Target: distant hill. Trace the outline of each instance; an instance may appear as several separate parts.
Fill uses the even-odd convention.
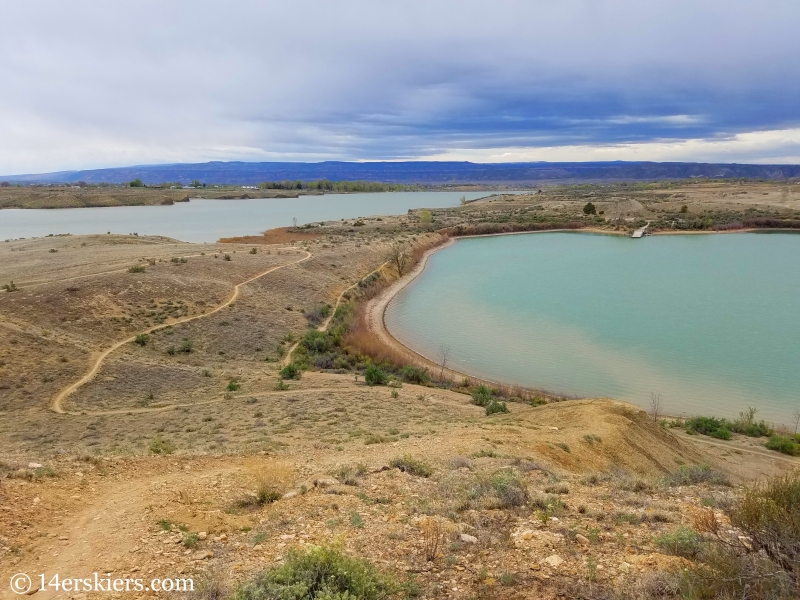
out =
[[[632,181],[698,178],[745,178],[779,180],[800,177],[800,165],[779,165],[635,162],[538,163],[505,163],[483,164],[466,162],[348,162],[327,161],[316,163],[284,162],[213,162],[190,164],[148,165],[102,169],[8,176],[0,176],[0,180],[19,183],[71,183],[81,181],[89,183],[123,183],[138,178],[150,185],[166,181],[187,184],[196,179],[204,183],[252,185],[266,181],[329,179],[333,181],[357,180],[393,183],[441,185],[450,184],[510,184],[564,182]]]

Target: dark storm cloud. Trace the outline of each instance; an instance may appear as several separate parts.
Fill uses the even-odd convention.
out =
[[[795,1],[638,0],[472,1],[203,2],[197,1],[120,3],[63,0],[59,2],[26,2],[3,8],[3,34],[0,38],[0,173],[133,163],[219,159],[390,159],[446,155],[500,148],[621,147],[695,140],[735,145],[737,135],[800,128],[800,36],[796,34],[800,5]],[[797,156],[793,132],[789,144],[768,142],[741,159],[757,159],[785,151]]]

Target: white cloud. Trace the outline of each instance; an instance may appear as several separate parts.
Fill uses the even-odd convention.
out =
[[[389,159],[466,153],[492,154],[480,148],[539,148],[546,155],[623,152],[631,154],[660,150],[664,139],[713,139],[742,132],[782,130],[800,126],[800,37],[796,33],[800,4],[795,0],[695,0],[687,3],[668,0],[398,0],[389,3],[366,0],[229,0],[223,4],[206,0],[139,0],[125,4],[100,0],[28,0],[3,6],[3,32],[0,38],[0,174],[146,163],[235,159]]]
[[[738,134],[726,139],[693,139],[673,141],[657,141],[638,143],[551,146],[543,147],[518,147],[475,149],[458,149],[438,154],[425,156],[424,160],[491,162],[532,162],[541,161],[560,162],[583,161],[644,161],[667,162],[730,162],[772,164],[800,164],[800,128],[770,131],[762,131]]]

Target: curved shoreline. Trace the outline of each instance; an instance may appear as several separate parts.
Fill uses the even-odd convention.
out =
[[[455,381],[466,379],[491,386],[500,385],[518,387],[524,389],[541,389],[546,394],[563,397],[570,395],[537,388],[527,388],[519,384],[489,380],[449,368],[442,369],[440,364],[400,342],[387,328],[385,322],[385,314],[389,304],[406,286],[423,273],[429,259],[435,252],[451,246],[459,239],[480,238],[513,235],[549,233],[583,233],[629,237],[628,233],[591,228],[582,229],[558,229],[494,233],[459,236],[452,236],[443,244],[427,250],[414,268],[367,303],[366,314],[368,328],[381,342],[404,356],[409,363],[428,368],[433,373],[442,372],[444,377]],[[658,232],[649,235],[684,235],[760,233],[765,231],[779,233],[800,233],[797,229],[768,229],[756,228],[718,231],[680,231]]]

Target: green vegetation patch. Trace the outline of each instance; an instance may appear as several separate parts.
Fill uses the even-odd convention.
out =
[[[399,592],[393,578],[382,574],[367,560],[350,557],[337,548],[327,547],[311,547],[304,549],[290,550],[283,564],[263,572],[239,588],[233,595],[233,600],[305,600],[309,599],[340,600],[380,600],[393,597]]]

